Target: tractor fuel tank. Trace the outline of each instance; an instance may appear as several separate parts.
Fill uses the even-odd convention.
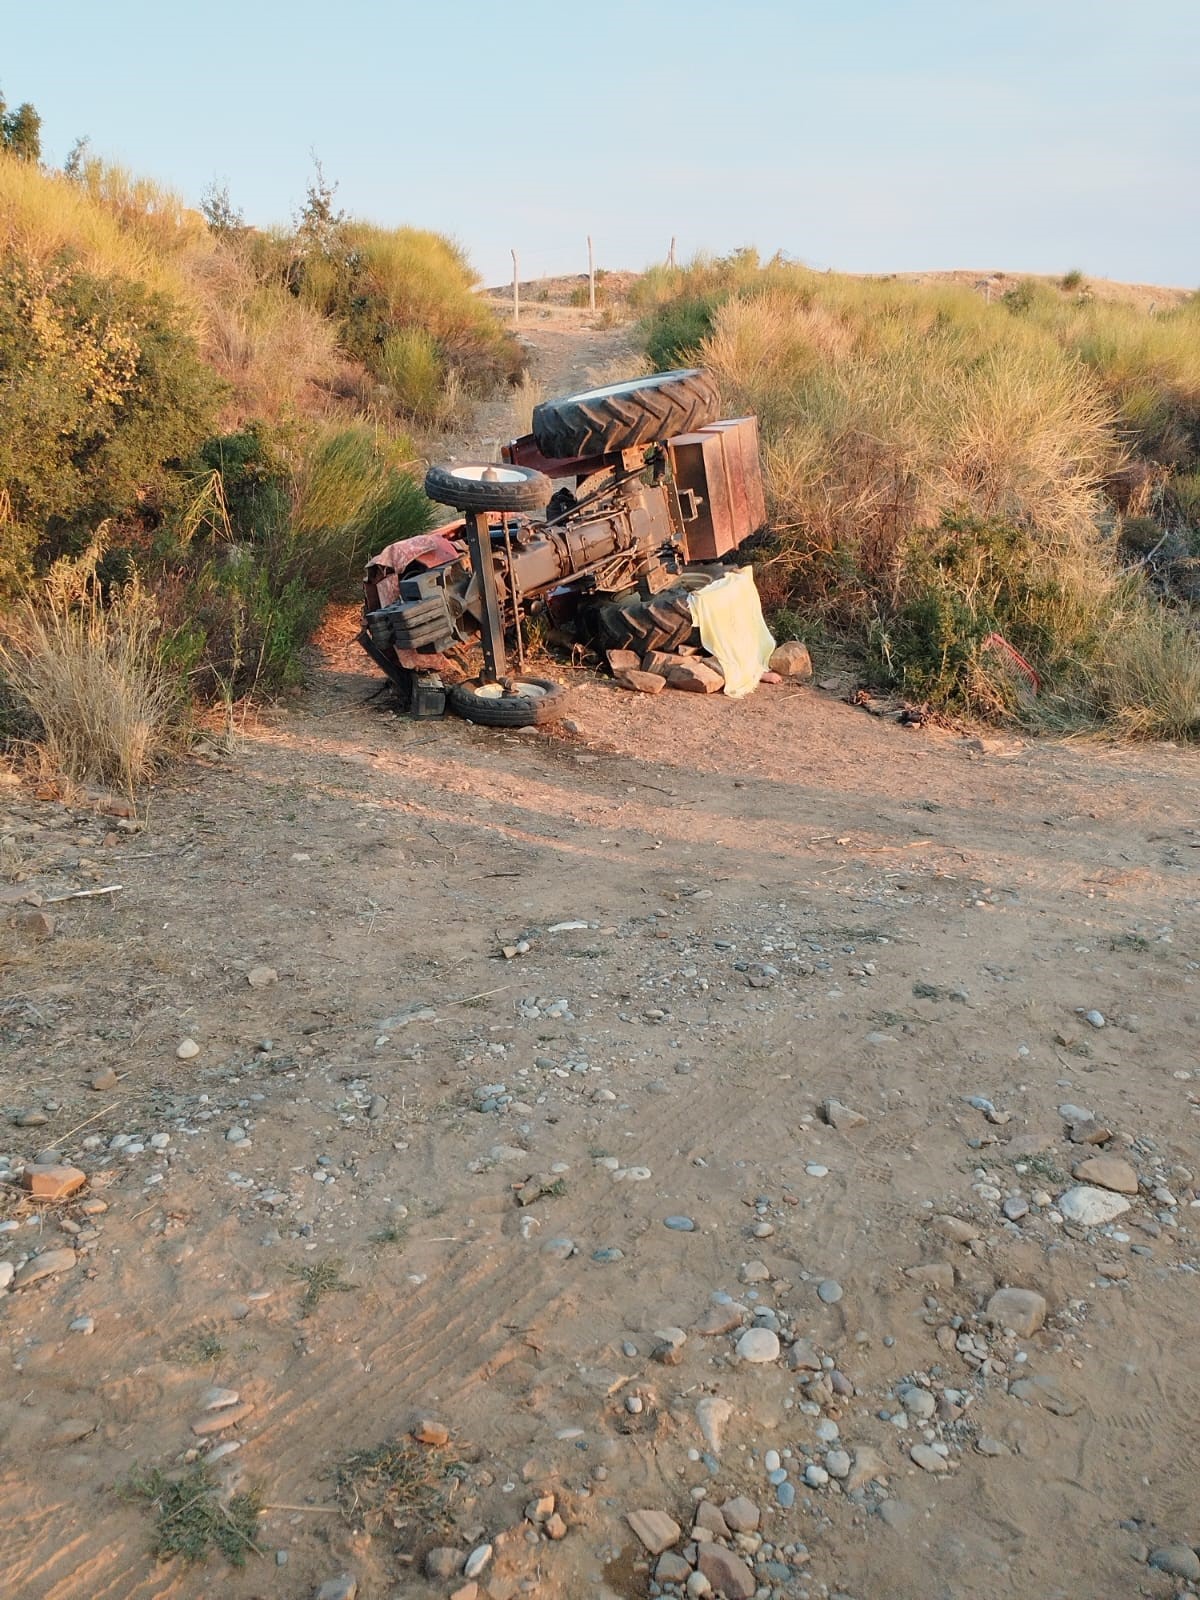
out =
[[[719,560],[764,526],[766,518],[765,498],[760,466],[757,418],[751,416],[715,422],[690,433],[671,437],[667,445],[675,487],[680,500],[686,560],[690,563]]]

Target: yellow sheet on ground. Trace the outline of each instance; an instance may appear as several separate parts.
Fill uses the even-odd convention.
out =
[[[747,695],[756,688],[775,648],[775,641],[765,623],[752,569],[746,566],[689,595],[690,607],[699,629],[702,645],[718,661],[725,676],[724,694],[735,698]]]

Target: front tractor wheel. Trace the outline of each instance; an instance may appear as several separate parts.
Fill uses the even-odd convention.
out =
[[[520,728],[545,725],[563,716],[567,695],[564,687],[549,680],[525,678],[502,683],[470,681],[453,685],[448,692],[448,703],[451,710],[468,721],[493,728]]]
[[[437,465],[429,467],[425,480],[425,494],[432,501],[466,512],[532,512],[542,509],[550,499],[553,487],[549,478],[533,469],[496,463],[487,464]]]

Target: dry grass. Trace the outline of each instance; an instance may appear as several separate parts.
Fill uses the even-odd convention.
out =
[[[186,730],[187,710],[178,677],[162,659],[160,621],[154,601],[135,580],[103,603],[94,574],[97,546],[83,564],[58,563],[39,598],[25,597],[5,621],[5,633],[0,639],[0,670],[11,693],[36,726],[36,736],[27,746],[28,757],[42,775],[75,783],[99,783],[129,794],[154,774],[180,745]]]

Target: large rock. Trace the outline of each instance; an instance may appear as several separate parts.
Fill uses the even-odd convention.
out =
[[[670,669],[666,680],[669,686],[675,689],[693,693],[710,694],[721,690],[724,686],[724,680],[722,676],[703,663],[695,660],[682,660]]]
[[[1100,1154],[1081,1161],[1073,1167],[1073,1175],[1083,1183],[1126,1195],[1136,1195],[1138,1191],[1137,1173],[1129,1162],[1114,1155]]]
[[[34,1198],[52,1201],[64,1199],[83,1187],[87,1180],[84,1171],[69,1165],[53,1163],[49,1164],[32,1164],[25,1169],[22,1179],[23,1186]]]
[[[729,1550],[711,1543],[700,1545],[697,1561],[698,1570],[709,1580],[714,1594],[726,1597],[726,1600],[752,1600],[757,1588],[757,1580],[746,1562]]]
[[[610,669],[615,676],[631,670],[639,670],[641,666],[641,659],[636,652],[625,649],[614,649],[607,650],[606,655]]]
[[[643,671],[656,674],[665,678],[672,669],[680,664],[681,657],[673,652],[649,651],[643,657],[640,664]]]
[[[647,1551],[653,1556],[658,1556],[679,1542],[682,1531],[678,1523],[661,1510],[646,1509],[626,1513],[626,1520]]]
[[[1047,1313],[1047,1303],[1043,1296],[1035,1291],[1023,1288],[1005,1287],[992,1294],[985,1311],[988,1319],[995,1326],[1012,1329],[1019,1337],[1029,1338],[1044,1325]]]
[[[772,654],[769,663],[769,670],[778,673],[783,677],[799,681],[810,681],[814,675],[809,649],[800,641],[790,641],[778,646]]]
[[[653,695],[660,693],[667,687],[667,681],[663,676],[635,668],[630,668],[614,673],[614,680],[620,687],[644,694]]]
[[[1066,1220],[1088,1227],[1099,1226],[1110,1222],[1130,1209],[1129,1201],[1120,1195],[1101,1188],[1078,1184],[1060,1195],[1057,1202],[1058,1209]]]

